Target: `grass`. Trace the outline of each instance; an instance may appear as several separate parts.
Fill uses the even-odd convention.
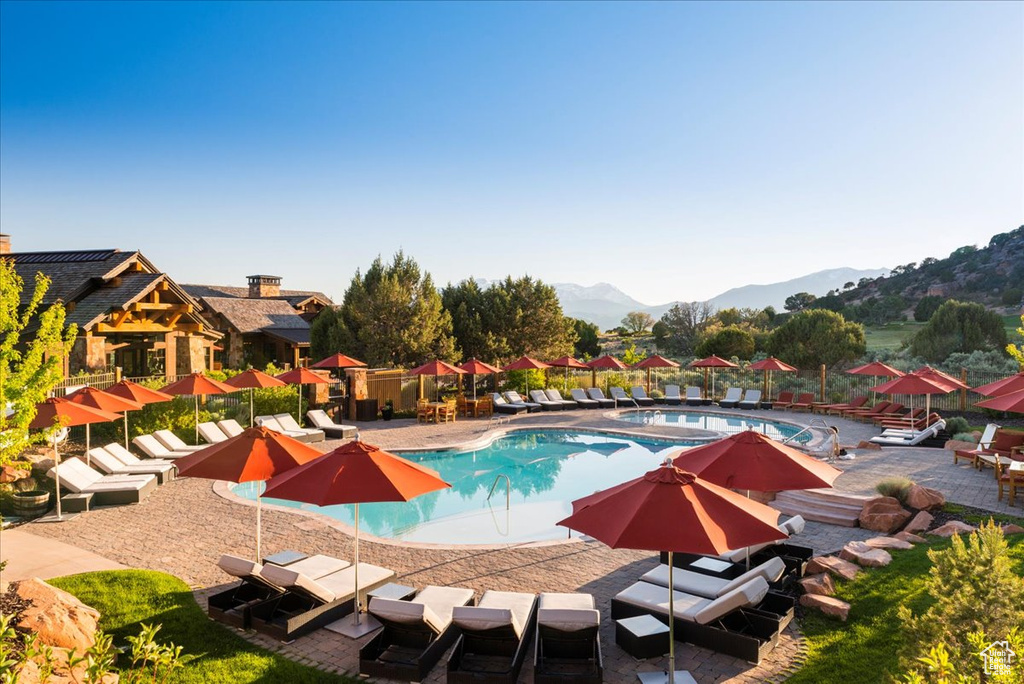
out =
[[[885,350],[892,351],[899,349],[902,344],[923,327],[925,323],[913,321],[891,322],[884,325],[865,325],[865,332],[867,352],[881,351]],[[1020,336],[1015,330],[1021,326],[1020,316],[1002,316],[1009,341],[1020,342]]]
[[[851,604],[848,620],[845,624],[814,611],[808,611],[800,623],[808,645],[808,657],[802,668],[787,680],[788,684],[816,684],[822,682],[841,682],[851,684],[897,681],[900,673],[899,656],[904,637],[897,615],[897,607],[906,604],[918,615],[933,602],[925,590],[924,581],[932,564],[926,553],[930,549],[944,549],[950,546],[950,540],[942,540],[903,551],[892,551],[893,561],[888,567],[866,570],[855,580],[838,584],[836,597]],[[1024,574],[1024,535],[1007,536],[1015,573]],[[1023,523],[1022,519],[1005,516],[1008,522]]]
[[[170,681],[185,684],[216,682],[243,683],[247,682],[348,683],[356,681],[299,664],[249,643],[229,629],[210,620],[195,602],[187,584],[170,575],[153,571],[128,570],[86,573],[54,579],[51,583],[69,592],[101,612],[100,628],[113,636],[115,645],[124,646],[126,636],[138,634],[142,623],[162,625],[156,640],[163,645],[172,642],[183,647],[183,667],[174,674]]]

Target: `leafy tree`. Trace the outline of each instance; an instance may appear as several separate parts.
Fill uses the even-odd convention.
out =
[[[801,368],[813,368],[823,364],[829,366],[859,358],[867,351],[863,326],[859,323],[849,322],[840,314],[822,309],[811,309],[793,314],[786,322],[773,331],[767,345],[767,352]]]
[[[652,332],[656,346],[659,350],[663,348],[669,335],[669,330],[667,325],[663,321],[659,320],[652,327]]]
[[[63,359],[69,353],[77,332],[76,325],[65,326],[65,308],[57,302],[43,309],[41,305],[51,281],[41,273],[37,273],[32,294],[24,305],[20,304],[25,281],[16,273],[12,260],[0,258],[0,434],[0,466],[15,459],[31,442],[27,427],[36,416],[36,404],[44,400],[50,391],[63,377]],[[13,414],[7,415],[6,407],[13,409]]]
[[[1020,304],[1024,293],[1020,287],[1011,287],[1004,290],[1000,298],[1001,303],[1006,306],[1014,306]]]
[[[769,324],[773,323],[776,317],[777,313],[774,307],[769,305],[763,309],[763,313],[767,320]]]
[[[714,314],[714,307],[708,302],[693,302],[685,303],[681,302],[674,305],[662,316],[661,321],[669,331],[662,345],[667,352],[679,356],[685,356],[691,354],[700,340],[700,336],[708,326]]]
[[[794,312],[806,309],[814,304],[816,297],[810,293],[804,292],[800,292],[786,298],[784,307],[787,311]]]
[[[750,359],[755,351],[755,339],[751,333],[736,326],[728,326],[708,335],[695,349],[696,356],[706,357],[714,354],[726,359],[734,357],[741,359]]]
[[[636,344],[634,343],[625,348],[622,354],[622,362],[629,366],[635,365],[647,357],[646,352],[642,350],[638,352],[636,349]]]
[[[954,352],[968,353],[975,350],[1004,349],[1008,343],[1002,319],[999,315],[976,303],[964,303],[953,300],[949,300],[941,305],[925,326],[910,339],[910,353],[934,363],[940,362]]]
[[[927,322],[945,300],[941,297],[932,295],[928,295],[920,299],[915,307],[914,314],[915,321],[922,322]]]
[[[574,347],[573,353],[575,357],[582,359],[593,358],[600,356],[601,350],[599,339],[599,329],[597,325],[581,319],[571,319],[574,331],[577,337]],[[658,324],[654,324],[656,329]]]
[[[858,287],[865,287],[873,282],[872,278],[865,277],[861,277],[858,282]]]
[[[1020,364],[1021,368],[1024,368],[1024,343],[1018,344],[1009,343],[1006,347],[1006,352]],[[1016,332],[1024,339],[1024,314],[1021,317],[1021,327],[1017,328]]]
[[[848,281],[843,285],[843,289],[845,290],[849,290],[854,288],[856,284],[852,281]]]
[[[653,317],[648,313],[640,311],[634,311],[626,314],[621,323],[625,328],[634,334],[641,334],[653,325],[655,321]]]
[[[327,349],[329,353],[342,349],[373,366],[413,366],[433,358],[456,360],[456,353],[450,314],[443,309],[441,299],[429,274],[421,272],[416,262],[399,251],[387,266],[379,256],[362,276],[358,270],[346,292],[340,309],[335,317],[327,317],[322,324],[313,326],[310,345],[320,351]]]

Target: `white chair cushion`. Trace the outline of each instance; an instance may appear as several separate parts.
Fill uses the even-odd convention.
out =
[[[198,430],[203,439],[210,444],[216,444],[225,441],[228,437],[214,422],[205,422],[198,425]]]
[[[537,600],[536,595],[531,593],[488,590],[483,595],[478,605],[482,609],[494,609],[510,611],[512,618],[512,625],[517,635],[522,636],[522,629],[528,623],[530,615]]]
[[[644,608],[653,612],[664,615],[669,615],[669,588],[644,582],[637,582],[618,594],[615,598],[620,601]],[[672,591],[673,609],[676,617],[693,623],[698,612],[713,603],[713,600],[677,591]]]
[[[762,601],[769,590],[768,582],[762,577],[757,577],[723,595],[712,602],[695,610],[693,620],[700,624],[708,624],[739,608],[757,605]]]
[[[334,593],[328,589],[320,585],[313,579],[303,574],[284,567],[269,564],[263,566],[259,573],[260,577],[275,585],[288,589],[299,590],[328,604],[335,599]]]
[[[254,561],[227,554],[223,554],[217,562],[218,567],[228,574],[240,578],[261,574],[262,565]]]
[[[450,615],[447,621],[438,616],[429,605],[424,604],[377,597],[373,597],[367,611],[379,618],[403,624],[425,624],[438,634],[442,633],[450,623]]]
[[[338,597],[354,595],[355,589],[355,567],[349,564],[348,567],[316,579],[318,584],[331,591]],[[394,576],[394,571],[366,563],[359,563],[359,582],[361,589],[380,583]]]
[[[800,534],[805,528],[806,520],[799,515],[795,515],[784,522],[779,527],[790,536]]]
[[[540,594],[539,601],[539,608],[544,609],[594,609],[596,604],[594,598],[591,594],[583,593],[566,593],[546,592]]]
[[[538,613],[538,623],[562,631],[570,632],[590,628],[600,624],[600,612],[596,610],[593,595],[584,593],[542,593],[539,598]]]
[[[290,413],[282,413],[278,414],[273,414],[279,425],[286,430],[298,431],[302,431],[303,429],[296,421]]]
[[[318,579],[346,568],[350,566],[350,562],[325,555],[314,555],[286,566],[286,568],[305,575],[313,579]]]
[[[706,598],[715,598],[723,593],[723,588],[729,584],[728,580],[683,569],[675,568],[672,578],[674,589]],[[641,576],[641,581],[664,587],[669,587],[669,568],[667,564],[662,564]]]
[[[226,419],[217,422],[217,425],[228,435],[232,437],[239,435],[244,431],[235,419]]]
[[[412,602],[428,604],[436,615],[447,624],[451,621],[452,612],[455,606],[466,605],[472,601],[474,590],[465,588],[430,585],[419,592]]]
[[[756,577],[760,577],[769,582],[774,582],[778,580],[785,571],[785,563],[780,557],[774,557],[747,571],[739,576],[728,582],[715,597],[721,596],[736,589]]]
[[[517,636],[521,635],[522,628],[514,616],[511,610],[506,608],[488,608],[476,606],[456,606],[453,610],[453,623],[463,629],[473,631],[482,631],[507,626],[511,626]]]

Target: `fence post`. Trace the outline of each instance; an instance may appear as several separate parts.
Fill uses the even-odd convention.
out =
[[[418,392],[417,399],[421,401],[424,397],[424,376],[419,374],[418,379]]]
[[[961,389],[960,394],[960,412],[966,412],[967,408],[967,389]],[[967,368],[961,368],[960,380],[966,385],[967,383]]]
[[[825,396],[826,390],[826,367],[823,363],[820,367],[820,400],[823,402],[827,401]]]

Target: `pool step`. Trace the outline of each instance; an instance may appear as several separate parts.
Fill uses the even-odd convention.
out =
[[[779,492],[771,506],[788,515],[800,515],[809,520],[847,527],[856,527],[863,504],[874,497],[818,489],[816,490],[800,490]]]

